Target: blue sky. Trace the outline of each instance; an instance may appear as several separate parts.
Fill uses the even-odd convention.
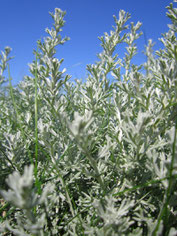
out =
[[[5,46],[9,46],[13,49],[10,55],[16,57],[10,62],[11,74],[13,80],[13,84],[17,84],[22,79],[24,75],[29,74],[28,65],[34,58],[33,53],[33,49],[35,49],[37,40],[46,36],[45,30],[46,26],[50,28],[53,22],[51,17],[47,12],[53,12],[56,7],[66,10],[67,13],[65,17],[66,23],[63,29],[63,35],[69,36],[72,39],[64,45],[58,47],[57,58],[65,58],[63,65],[67,69],[67,73],[71,74],[73,79],[78,78],[84,79],[86,75],[86,65],[94,63],[97,59],[96,54],[101,52],[100,42],[98,37],[111,30],[114,24],[113,15],[119,16],[118,15],[120,8],[130,13],[132,18],[129,20],[135,22],[139,21],[143,23],[141,30],[145,32],[147,39],[151,38],[156,42],[155,49],[157,49],[162,46],[158,41],[158,38],[162,36],[160,35],[168,30],[167,24],[170,22],[166,15],[166,11],[165,7],[173,0],[29,0],[1,0],[0,23],[0,50],[3,50]],[[140,40],[137,42],[140,52],[144,49],[145,41],[145,37],[142,36]],[[145,58],[143,54],[139,54],[137,61],[142,62]]]

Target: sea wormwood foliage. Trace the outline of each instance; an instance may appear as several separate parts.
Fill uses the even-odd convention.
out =
[[[85,82],[78,81],[70,82],[70,76],[65,73],[66,69],[60,70],[63,59],[58,60],[55,56],[57,46],[64,44],[69,38],[62,38],[60,34],[64,25],[64,12],[58,8],[51,14],[54,21],[52,29],[46,29],[47,37],[37,42],[37,50],[34,50],[35,59],[29,66],[31,75],[24,78],[16,88],[12,87],[9,68],[9,86],[3,74],[8,64],[11,49],[7,47],[0,57],[1,62],[0,67],[0,177],[0,232],[4,235],[110,235],[177,235],[177,229],[177,130],[177,10],[171,2],[167,15],[171,20],[168,32],[162,35],[161,41],[165,47],[153,53],[153,43],[150,39],[145,48],[146,62],[139,65],[133,63],[134,56],[138,53],[136,42],[141,35],[140,29],[141,23],[127,25],[131,15],[121,10],[118,18],[114,15],[115,25],[110,34],[106,33],[100,39],[103,50],[98,56],[98,60],[95,64],[87,66],[88,76]],[[116,51],[122,43],[126,44],[124,57],[120,58]]]

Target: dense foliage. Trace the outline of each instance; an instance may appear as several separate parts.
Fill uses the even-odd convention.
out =
[[[65,69],[60,70],[63,59],[59,60],[55,57],[57,46],[65,43],[69,39],[60,37],[66,13],[57,8],[51,15],[54,21],[52,29],[46,29],[47,37],[37,42],[37,50],[34,50],[35,59],[29,66],[31,75],[24,78],[16,87],[12,87],[9,63],[11,49],[7,46],[1,55],[0,74],[0,164],[0,229],[1,235],[96,235],[177,235],[177,62],[177,10],[171,2],[167,15],[171,20],[168,32],[163,34],[161,40],[164,46],[161,50],[153,53],[153,43],[150,39],[145,49],[147,61],[139,65],[134,64],[133,59],[137,52],[136,40],[141,36],[140,28],[142,23],[126,25],[131,15],[121,10],[117,19],[114,15],[115,26],[110,34],[106,33],[100,39],[103,50],[98,56],[98,60],[95,64],[87,66],[88,76],[85,82],[77,80],[71,83]],[[121,59],[116,52],[119,45],[125,47],[125,56]],[[8,79],[4,78],[3,73],[7,68],[8,74]]]

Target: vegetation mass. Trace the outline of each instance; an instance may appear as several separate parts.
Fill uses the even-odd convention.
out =
[[[163,44],[163,49],[153,52],[153,40],[149,40],[145,48],[146,62],[139,65],[134,63],[134,57],[137,53],[136,40],[142,35],[140,22],[127,24],[131,15],[121,10],[118,17],[114,16],[115,25],[110,32],[99,38],[103,49],[98,55],[98,61],[94,64],[87,66],[88,75],[86,81],[70,81],[71,76],[67,74],[65,69],[61,70],[62,60],[55,57],[57,46],[64,44],[70,38],[61,36],[61,32],[65,23],[64,18],[65,12],[56,8],[54,13],[50,13],[54,21],[53,27],[46,29],[47,37],[37,42],[37,50],[34,50],[34,61],[29,65],[31,76],[26,76],[16,87],[12,86],[9,62],[11,49],[7,46],[0,56],[0,203],[0,235],[38,236],[63,235],[96,235],[100,236],[125,235],[177,235],[177,61],[177,10],[174,6],[175,1],[168,6],[167,15],[171,21],[168,32],[163,34],[160,40]],[[125,53],[123,59],[118,56],[119,47],[125,47]],[[4,75],[4,70],[8,70],[8,79]]]

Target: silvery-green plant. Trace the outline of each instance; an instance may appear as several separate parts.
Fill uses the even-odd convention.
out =
[[[6,235],[177,235],[176,219],[177,215],[177,193],[176,189],[177,181],[177,119],[177,41],[176,37],[177,27],[177,10],[171,2],[167,15],[171,20],[168,32],[163,34],[160,40],[165,47],[154,53],[153,48],[154,43],[150,39],[145,47],[146,62],[139,65],[135,64],[135,57],[138,53],[137,41],[142,34],[140,30],[141,26],[140,22],[129,24],[130,14],[120,10],[118,18],[114,15],[115,25],[112,31],[99,38],[103,51],[98,54],[98,61],[94,64],[87,66],[88,75],[84,83],[78,80],[70,82],[70,76],[66,74],[66,69],[60,70],[63,60],[55,57],[57,47],[65,43],[69,38],[62,38],[61,33],[64,23],[65,12],[58,9],[51,13],[54,23],[51,29],[46,29],[47,37],[37,42],[37,49],[33,51],[36,59],[29,65],[31,76],[26,76],[16,88],[12,87],[10,71],[8,64],[10,49],[6,48],[1,58],[1,89],[2,93],[0,121],[0,161],[1,167],[0,193],[2,197],[0,211],[0,231]],[[9,77],[9,87],[2,87],[3,81],[8,81],[2,74],[7,66]],[[124,58],[119,58],[118,49],[121,45],[126,45]]]

